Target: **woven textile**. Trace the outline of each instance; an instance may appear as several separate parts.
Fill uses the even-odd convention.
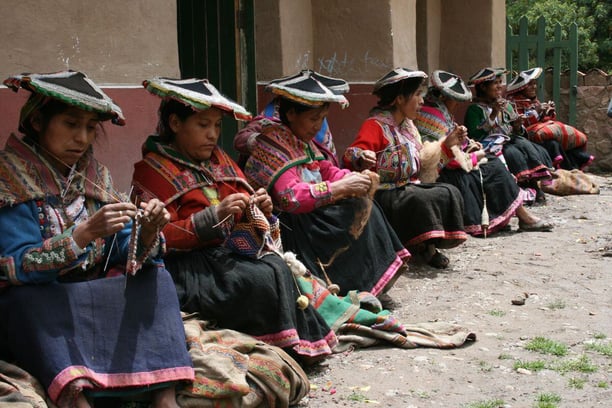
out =
[[[249,174],[249,179],[254,185],[254,187],[263,187],[270,191],[277,179],[287,170],[297,165],[319,160],[324,160],[324,157],[316,146],[312,141],[305,143],[294,136],[289,128],[281,124],[271,124],[263,126],[262,133],[257,139],[258,149],[255,150],[247,162],[245,168],[245,173]]]
[[[61,182],[59,177],[36,151],[35,146],[29,145],[12,134],[8,140],[4,151],[0,152],[0,207],[22,203],[27,201],[41,199],[47,196],[63,196],[66,201],[72,201],[77,195],[84,194],[87,198],[92,198],[105,203],[114,202],[116,195],[112,187],[111,177],[108,169],[94,159],[91,150],[84,154],[78,162],[76,169],[77,175],[66,190]]]
[[[230,233],[225,242],[225,246],[237,253],[253,258],[260,258],[265,255],[271,253],[282,253],[282,247],[280,237],[280,228],[278,219],[273,215],[269,220],[255,204],[251,197],[250,204],[244,212],[240,221],[235,223]]]

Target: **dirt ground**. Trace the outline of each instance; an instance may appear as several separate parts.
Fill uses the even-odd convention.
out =
[[[312,384],[310,394],[298,406],[308,408],[337,406],[362,407],[611,407],[612,401],[612,175],[591,175],[601,188],[601,194],[563,197],[547,195],[547,206],[530,207],[534,213],[555,222],[554,232],[518,232],[517,219],[512,220],[512,230],[486,238],[471,238],[462,246],[445,252],[451,259],[451,268],[442,271],[421,265],[412,265],[389,293],[402,304],[393,312],[402,323],[444,321],[461,325],[476,333],[477,339],[460,348],[449,350],[422,348],[407,350],[387,347],[363,349],[335,355],[308,371]],[[537,337],[567,346],[567,355],[554,355],[526,349]],[[526,296],[524,305],[514,305],[511,300]],[[540,401],[553,401],[549,406]],[[545,366],[538,371],[537,364]]]

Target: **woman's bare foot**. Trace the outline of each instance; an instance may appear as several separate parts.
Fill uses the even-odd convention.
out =
[[[525,231],[550,231],[554,228],[552,224],[541,219],[535,216],[528,211],[524,206],[517,207],[517,209],[515,214],[519,220],[519,229]]]
[[[524,225],[528,225],[537,223],[540,219],[527,210],[524,206],[520,205],[516,210],[515,213],[520,223]]]
[[[176,400],[175,387],[171,386],[154,391],[152,397],[152,408],[180,408]]]
[[[76,398],[75,405],[78,408],[91,408],[91,406],[87,400],[83,393],[79,393]]]

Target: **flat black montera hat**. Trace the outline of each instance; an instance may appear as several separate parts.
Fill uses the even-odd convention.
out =
[[[533,80],[539,78],[543,70],[539,66],[531,69],[521,72],[508,84],[506,92],[510,94],[518,92],[526,88],[529,83]]]
[[[375,93],[381,88],[387,85],[393,84],[408,78],[422,78],[424,79],[428,77],[426,73],[422,71],[418,70],[412,70],[407,68],[403,68],[399,67],[389,72],[375,82],[373,90],[373,93]]]
[[[470,101],[472,98],[472,94],[463,80],[458,75],[448,72],[440,70],[435,70],[431,76],[431,86],[439,90],[444,95],[452,99],[459,101]]]
[[[167,98],[177,100],[198,110],[204,110],[214,107],[231,114],[238,120],[251,120],[251,115],[245,108],[222,94],[206,79],[198,79],[194,78],[186,79],[175,79],[159,77],[143,81],[143,85],[147,91],[164,99]]]
[[[491,81],[498,77],[509,72],[504,68],[497,68],[487,67],[480,70],[470,77],[468,81],[468,85],[476,85],[483,82]]]
[[[343,108],[348,106],[348,100],[341,94],[348,91],[348,83],[341,79],[323,76],[311,70],[304,70],[294,75],[274,80],[268,83],[266,89],[275,94],[304,105],[316,107],[328,103],[339,103]]]
[[[3,81],[4,85],[16,91],[22,88],[45,97],[53,98],[84,110],[98,113],[101,120],[109,120],[118,125],[125,125],[125,120],[121,108],[92,81],[82,72],[69,70],[53,73],[45,73],[41,74],[27,73],[11,76]],[[22,111],[21,121],[30,113]]]

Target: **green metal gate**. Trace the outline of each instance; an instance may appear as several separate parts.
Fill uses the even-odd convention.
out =
[[[251,112],[256,113],[255,43],[254,38],[254,0],[177,0],[177,14],[179,65],[182,78],[196,77],[206,78],[219,89],[221,93],[237,101]],[[222,127],[222,133],[219,144],[223,149],[234,156],[233,138],[238,129],[236,121],[232,118],[225,118]]]
[[[547,40],[545,36],[546,22],[545,17],[540,17],[537,21],[536,34],[528,34],[528,20],[524,15],[519,21],[519,33],[515,35],[510,24],[507,24],[506,37],[506,67],[511,71],[522,71],[538,65],[543,68],[549,67],[547,56],[552,53],[552,98],[556,105],[560,107],[560,101],[562,54],[566,54],[569,67],[569,84],[568,123],[575,126],[576,118],[577,77],[578,69],[578,45],[577,24],[573,23],[567,27],[567,39],[562,39],[562,26],[557,22],[554,31],[554,40]],[[543,75],[538,82],[538,98],[544,100]]]

